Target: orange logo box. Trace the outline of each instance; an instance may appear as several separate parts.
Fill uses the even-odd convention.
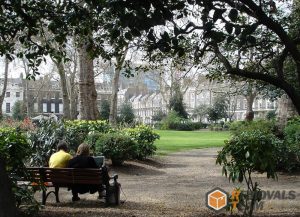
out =
[[[220,189],[216,189],[207,194],[207,205],[208,207],[213,209],[217,211],[222,209],[222,208],[226,207],[227,203],[227,193],[223,191]]]

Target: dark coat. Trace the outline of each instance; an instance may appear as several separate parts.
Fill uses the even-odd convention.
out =
[[[68,167],[71,168],[99,168],[92,157],[88,156],[82,156],[78,155],[69,161]],[[78,185],[74,185],[71,187],[73,193],[77,193],[76,192],[81,194],[89,192],[93,194],[94,193],[102,189],[102,186],[93,185],[89,185],[91,186],[76,184]]]
[[[98,168],[97,164],[95,162],[93,157],[87,156],[81,156],[79,155],[75,157],[69,161],[68,167],[71,168]]]

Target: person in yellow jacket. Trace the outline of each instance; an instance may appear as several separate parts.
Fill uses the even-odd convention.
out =
[[[68,152],[68,146],[66,142],[64,141],[60,141],[57,146],[57,152],[53,154],[52,154],[49,160],[49,167],[52,168],[63,168],[67,167],[70,159],[72,159],[72,157]]]

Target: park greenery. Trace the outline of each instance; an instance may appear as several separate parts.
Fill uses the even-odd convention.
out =
[[[277,178],[277,171],[283,171],[290,172],[299,171],[300,167],[300,151],[299,122],[299,117],[289,121],[283,131],[283,135],[279,132],[274,120],[273,121],[261,120],[249,122],[245,121],[231,124],[231,132],[232,136],[225,144],[222,150],[218,154],[216,163],[222,165],[223,171],[222,173],[232,182],[246,182],[246,193],[240,193],[240,199],[242,202],[239,208],[243,210],[243,216],[253,216],[254,206],[256,202],[261,200],[261,190],[259,187],[259,183],[254,180],[253,176],[253,172],[266,173],[267,178]]]
[[[95,145],[94,150],[103,152],[119,163],[129,158],[142,158],[153,154],[154,148],[144,151],[144,145],[149,146],[155,133],[151,131],[150,140],[116,128],[116,100],[112,100],[109,119],[113,127],[104,122],[88,122],[88,120],[99,120],[99,113],[96,103],[97,95],[95,87],[93,60],[99,57],[109,60],[116,59],[116,68],[119,73],[123,66],[129,47],[140,48],[144,60],[162,65],[167,57],[172,57],[173,61],[207,69],[209,79],[232,79],[238,81],[251,81],[263,86],[280,89],[289,96],[299,116],[300,112],[300,68],[299,1],[231,0],[173,0],[125,1],[121,0],[107,1],[86,0],[82,1],[67,1],[37,0],[17,1],[3,0],[0,6],[0,55],[5,57],[7,62],[17,58],[25,58],[31,71],[26,75],[28,79],[35,79],[39,73],[38,68],[48,55],[61,67],[69,61],[66,50],[67,44],[72,42],[79,53],[79,117],[85,121],[79,121],[60,123],[42,123],[36,128],[27,121],[21,128],[3,129],[0,150],[0,181],[3,185],[0,189],[0,210],[10,217],[18,216],[15,206],[20,204],[20,196],[26,196],[14,188],[14,173],[23,172],[18,166],[23,166],[32,154],[36,164],[44,165],[58,139],[64,139],[70,143],[72,149],[81,141],[90,141]],[[250,190],[256,190],[257,185],[252,183],[251,175],[253,171],[266,172],[268,177],[275,177],[276,170],[293,171],[299,169],[299,118],[288,121],[282,132],[277,132],[276,126],[268,128],[268,123],[244,122],[235,130],[218,157],[218,163],[223,165],[231,181],[246,181]],[[179,91],[171,101],[169,115],[161,121],[164,129],[198,129],[192,122],[188,120]],[[208,112],[209,121],[216,122],[226,117],[217,115],[222,109],[216,108],[223,104],[215,104]],[[128,106],[121,120],[132,123],[133,117]],[[116,97],[118,76],[115,76],[114,95]],[[124,74],[132,76],[129,66]],[[146,141],[139,151],[140,141]],[[116,144],[120,145],[113,148],[108,144]],[[129,135],[134,135],[134,140],[129,140]],[[0,101],[3,101],[4,94],[1,94]],[[250,210],[244,215],[252,215]],[[265,146],[269,146],[270,150],[266,151]],[[65,110],[69,103],[64,103]],[[136,127],[137,131],[144,130]],[[94,134],[87,138],[89,133]]]
[[[0,153],[5,161],[6,169],[13,186],[14,198],[17,207],[24,209],[25,214],[33,215],[39,208],[39,203],[35,201],[32,189],[27,187],[21,187],[17,185],[17,181],[23,179],[20,177],[27,177],[25,166],[39,166],[37,167],[47,166],[49,158],[56,150],[57,143],[61,140],[66,141],[70,146],[70,153],[75,154],[80,143],[85,142],[89,144],[94,155],[104,155],[107,159],[111,159],[113,165],[121,165],[125,160],[132,159],[144,159],[154,154],[156,149],[154,144],[155,140],[159,139],[159,135],[148,126],[138,125],[132,128],[114,128],[105,121],[75,121],[57,122],[53,120],[42,120],[34,124],[26,118],[23,122],[17,122],[5,123],[5,127],[1,125],[0,132]],[[14,126],[18,127],[9,127],[9,125]]]

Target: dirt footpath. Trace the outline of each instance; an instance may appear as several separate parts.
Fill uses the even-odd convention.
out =
[[[210,148],[182,152],[160,157],[156,157],[145,162],[126,162],[124,166],[118,168],[110,167],[110,174],[116,173],[119,174],[119,181],[125,194],[121,193],[121,199],[126,201],[118,207],[105,208],[103,201],[97,199],[97,195],[89,195],[91,194],[80,195],[81,201],[71,203],[71,192],[62,189],[60,193],[61,204],[56,204],[52,195],[48,199],[46,207],[41,211],[41,216],[81,216],[128,216],[132,217],[147,216],[214,216],[216,214],[205,207],[205,196],[206,192],[216,187],[219,187],[231,193],[234,186],[240,186],[238,183],[234,184],[228,182],[226,178],[221,176],[221,166],[214,164],[218,149]],[[280,191],[281,197],[285,197],[282,192],[287,192],[292,190],[296,193],[296,198],[292,200],[273,199],[264,201],[262,210],[257,211],[257,216],[300,216],[300,175],[294,175],[278,174],[278,181],[265,178],[265,175],[255,174],[255,181],[259,181],[261,189],[273,192]],[[216,216],[225,216],[222,213]]]

